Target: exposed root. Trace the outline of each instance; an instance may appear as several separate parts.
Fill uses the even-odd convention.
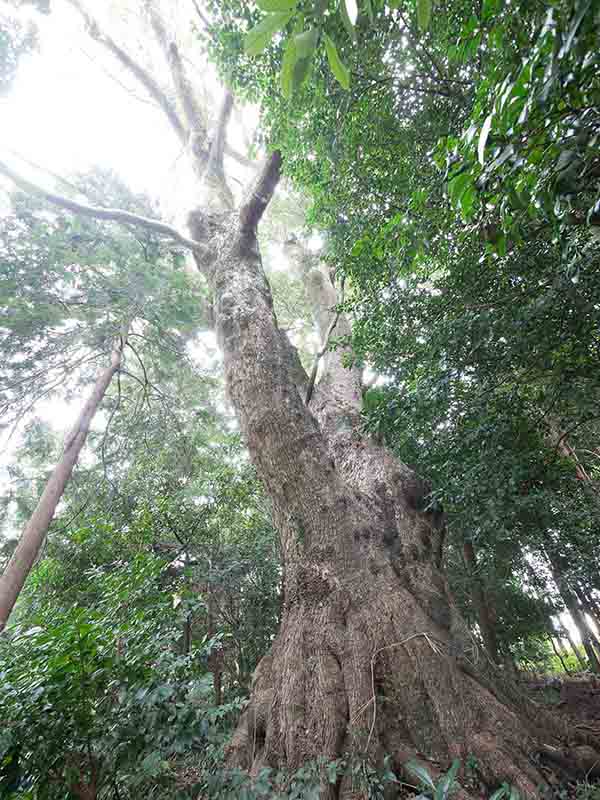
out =
[[[408,628],[407,614],[414,621],[426,621],[412,597],[398,589],[393,594],[387,585],[369,593],[372,599],[358,607],[340,594],[309,609],[296,609],[288,617],[270,655],[260,665],[255,677],[252,700],[230,745],[230,762],[255,774],[262,766],[285,767],[293,771],[305,763],[319,759],[330,761],[349,756],[382,765],[384,755],[390,755],[399,775],[408,758],[421,761],[435,778],[454,759],[474,758],[482,781],[491,789],[505,781],[516,787],[523,798],[537,798],[546,779],[532,756],[540,752],[570,775],[582,775],[582,768],[596,770],[594,759],[600,757],[593,749],[565,749],[567,727],[524,696],[507,679],[485,671],[486,665],[469,662],[467,668],[453,653],[452,641],[447,632],[434,625],[397,638],[400,627]],[[333,785],[323,779],[322,797],[327,800],[347,800],[358,796],[355,783],[346,776]],[[463,789],[463,800],[470,795]]]

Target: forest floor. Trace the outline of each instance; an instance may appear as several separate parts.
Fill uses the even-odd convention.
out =
[[[600,741],[600,677],[581,672],[567,677],[538,673],[521,673],[519,683],[523,691],[536,701],[564,719],[571,730],[577,729]],[[541,760],[534,756],[539,770],[543,775],[550,788],[543,796],[544,800],[600,800],[600,764],[592,764],[593,775],[580,772],[571,774],[559,767],[553,767],[545,758]],[[188,764],[179,768],[182,789],[201,779],[201,771]],[[463,786],[467,787],[473,796],[485,800],[490,796],[473,774],[467,776]],[[416,792],[406,783],[396,796],[400,800],[414,800]],[[210,800],[211,793],[199,795],[198,800]],[[508,791],[505,796],[505,800],[514,796]],[[445,766],[437,764],[442,770]],[[249,796],[256,797],[251,791]],[[421,793],[419,797],[427,797]]]
[[[564,717],[571,727],[600,740],[600,677],[585,673],[561,677],[541,675],[522,676],[522,687],[535,700],[548,705],[556,713]],[[555,790],[554,796],[563,800],[600,800],[600,782],[598,778],[600,764],[591,766],[590,774],[574,776],[572,780],[565,781],[565,773],[560,774],[544,764],[541,768],[550,786]]]
[[[567,716],[575,725],[588,726],[594,730],[600,732],[600,677],[591,675],[587,673],[581,673],[570,676],[560,677],[539,674],[524,675],[521,681],[522,687],[531,695],[534,700],[548,704],[557,712]]]

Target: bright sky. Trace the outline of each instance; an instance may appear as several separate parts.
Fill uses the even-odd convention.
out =
[[[81,20],[66,3],[56,3],[52,14],[45,16],[36,15],[40,32],[40,51],[22,60],[12,92],[6,97],[0,97],[0,155],[17,171],[36,182],[56,189],[51,178],[40,171],[34,170],[13,154],[17,153],[57,174],[65,176],[97,166],[113,169],[134,191],[145,192],[157,202],[185,193],[184,164],[180,146],[162,113],[140,91],[138,100],[118,84],[117,80],[133,86],[112,59],[106,59],[89,38],[81,35]],[[80,405],[56,399],[42,404],[35,411],[59,430],[69,428]],[[2,461],[8,459],[16,443],[15,439],[7,446],[0,442],[0,481],[2,477]],[[10,181],[0,178],[0,187],[11,188]]]
[[[135,190],[144,191],[155,197],[167,189],[179,151],[178,144],[161,112],[149,102],[137,101],[105,73],[104,67],[121,80],[119,68],[109,61],[100,61],[97,50],[91,41],[81,34],[81,22],[65,3],[57,3],[54,11],[40,21],[41,43],[40,53],[23,60],[12,93],[0,102],[0,148],[5,158],[11,148],[35,162],[60,174],[68,174],[97,165],[113,168]]]

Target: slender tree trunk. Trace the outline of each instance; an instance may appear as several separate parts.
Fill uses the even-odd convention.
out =
[[[596,610],[590,601],[585,591],[579,586],[575,586],[574,590],[579,602],[583,613],[587,628],[597,652],[600,656],[600,645],[599,636],[600,626],[596,614]]]
[[[478,565],[473,543],[466,540],[463,545],[463,554],[466,567],[470,577],[469,589],[476,612],[485,648],[489,656],[495,663],[499,663],[499,656],[495,625],[495,617],[487,601],[483,585],[478,572]]]
[[[554,651],[559,658],[564,669],[567,674],[571,674],[565,663],[564,659],[569,656],[564,647],[561,637],[562,636],[560,628],[555,622],[553,618],[549,616],[550,640]]]
[[[582,670],[584,671],[588,669],[588,665],[583,656],[579,648],[576,644],[571,634],[567,628],[566,635],[569,645],[579,664]]]
[[[583,613],[580,608],[577,598],[565,576],[561,559],[551,546],[546,548],[546,554],[550,563],[553,577],[565,605],[576,627],[580,637],[592,672],[600,674],[600,661],[594,649],[589,629]]]
[[[550,641],[555,654],[559,660],[563,668],[564,672],[568,675],[572,674],[571,673],[566,664],[564,658],[564,652],[560,644],[560,640],[556,640],[551,635]]]
[[[112,352],[109,366],[101,372],[97,379],[93,389],[65,443],[63,455],[60,461],[55,467],[34,512],[22,533],[16,548],[0,579],[0,632],[4,629],[14,606],[43,544],[56,510],[88,434],[91,422],[115,374],[120,369],[127,332],[123,331],[118,343]]]
[[[594,649],[592,639],[584,616],[578,606],[574,595],[566,590],[561,593],[570,614],[579,633],[589,664],[590,670],[598,675],[600,672],[600,661]]]
[[[220,644],[209,654],[208,664],[213,676],[213,682],[215,697],[215,704],[219,707],[222,703],[222,688],[223,654],[222,645]],[[217,631],[217,626],[215,620],[215,600],[214,595],[215,589],[212,580],[212,565],[209,561],[209,570],[208,579],[206,584],[207,604],[207,630],[208,638],[212,639],[215,635]]]

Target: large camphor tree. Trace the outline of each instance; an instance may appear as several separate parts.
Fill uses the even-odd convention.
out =
[[[441,511],[430,508],[427,483],[361,430],[361,370],[350,366],[345,347],[325,354],[318,382],[313,386],[285,332],[278,325],[258,243],[258,227],[285,169],[280,151],[271,152],[259,168],[237,208],[225,169],[227,127],[235,98],[227,91],[216,120],[209,127],[201,76],[189,70],[182,49],[158,0],[147,0],[141,5],[154,45],[159,45],[169,71],[154,74],[142,58],[125,49],[94,16],[90,7],[73,0],[92,38],[106,49],[163,111],[182,146],[197,184],[197,205],[188,209],[189,234],[181,234],[169,225],[117,210],[85,205],[45,191],[45,199],[78,213],[149,227],[189,248],[208,287],[216,332],[223,353],[226,384],[247,447],[272,505],[274,521],[280,536],[284,575],[284,599],[280,631],[255,673],[250,701],[230,745],[230,762],[254,771],[265,765],[295,768],[320,756],[332,761],[351,751],[377,761],[389,753],[397,766],[424,756],[441,761],[475,756],[482,779],[491,787],[508,780],[526,797],[536,797],[544,778],[529,756],[537,750],[561,747],[562,727],[521,696],[475,644],[450,595],[442,569],[444,519]],[[341,337],[350,333],[350,322],[336,309],[340,299],[327,271],[300,244],[291,244],[292,257],[299,262],[321,341],[326,343],[333,328]],[[322,782],[323,798],[355,797],[350,777],[342,777],[335,783]],[[27,192],[36,188],[0,165]]]

